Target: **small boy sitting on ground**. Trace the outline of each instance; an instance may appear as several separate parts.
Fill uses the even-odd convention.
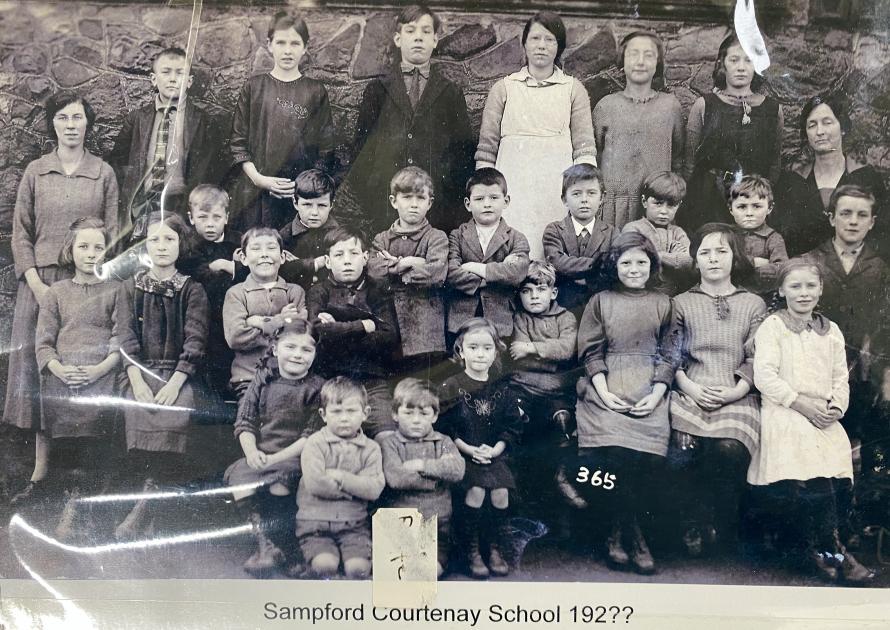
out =
[[[301,454],[301,477],[297,493],[296,535],[305,560],[316,575],[327,576],[337,574],[342,560],[344,574],[349,578],[366,579],[371,573],[371,532],[369,518],[369,504],[380,496],[385,484],[380,446],[364,435],[361,428],[369,412],[367,393],[359,383],[342,376],[329,381],[321,388],[319,412],[326,426],[308,438]]]
[[[399,429],[381,439],[384,473],[388,488],[385,495],[385,504],[390,507],[416,507],[425,518],[437,517],[438,544],[437,576],[441,577],[447,566],[451,528],[450,524],[452,508],[451,484],[461,481],[465,473],[465,461],[450,438],[432,429],[439,415],[439,399],[431,384],[414,378],[405,378],[395,387],[393,398],[393,417]]]

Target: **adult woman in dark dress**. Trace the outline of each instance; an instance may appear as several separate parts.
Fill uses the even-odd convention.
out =
[[[814,96],[803,107],[800,119],[800,131],[803,142],[810,148],[813,157],[807,164],[783,173],[776,187],[776,207],[770,219],[770,224],[784,236],[787,252],[793,257],[808,252],[834,236],[834,228],[830,225],[826,211],[831,194],[839,185],[856,184],[869,188],[877,200],[876,208],[878,219],[869,239],[872,244],[885,259],[890,254],[889,232],[881,212],[886,198],[886,191],[880,176],[872,167],[858,162],[844,152],[843,144],[844,136],[853,128],[842,100],[835,96]]]

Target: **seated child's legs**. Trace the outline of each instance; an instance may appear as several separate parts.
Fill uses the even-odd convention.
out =
[[[340,561],[340,553],[331,528],[336,524],[328,521],[297,519],[295,533],[304,558],[310,565],[314,573],[321,576],[333,575],[338,572]]]
[[[344,572],[346,576],[355,579],[366,579],[371,573],[371,541],[369,520],[365,520],[331,524],[335,539],[339,547],[344,566]]]
[[[392,416],[392,393],[386,381],[379,379],[371,379],[363,383],[368,394],[368,404],[371,410],[362,428],[366,435],[372,438],[384,431],[393,431],[397,428]]]
[[[269,491],[272,495],[281,497],[290,495],[290,489],[286,486],[280,482],[276,482],[269,487]]]

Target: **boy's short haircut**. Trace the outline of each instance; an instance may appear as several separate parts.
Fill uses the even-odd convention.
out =
[[[837,204],[841,197],[850,197],[868,200],[871,206],[872,217],[876,216],[878,207],[876,197],[870,189],[856,184],[845,184],[837,187],[832,194],[829,201],[828,210],[829,215],[835,215]]]
[[[250,240],[256,238],[264,236],[270,236],[275,238],[278,243],[280,249],[283,249],[283,239],[278,231],[267,227],[254,227],[247,230],[242,236],[240,245],[242,250],[246,250],[249,244]]]
[[[402,380],[397,384],[394,390],[393,395],[392,409],[393,413],[397,413],[399,408],[403,406],[414,408],[421,408],[430,407],[438,414],[440,410],[439,394],[436,388],[428,381],[410,377]]]
[[[413,193],[420,194],[426,188],[430,196],[433,197],[433,184],[431,176],[424,170],[416,166],[409,166],[399,170],[393,177],[390,182],[390,195],[395,196],[401,193]]]
[[[341,226],[336,229],[330,231],[325,235],[324,244],[325,251],[329,252],[332,247],[338,243],[351,240],[356,239],[363,251],[367,251],[368,247],[368,239],[364,232],[357,228],[350,226]]]
[[[525,277],[519,286],[521,288],[528,284],[535,285],[545,285],[552,288],[556,286],[556,278],[557,274],[553,265],[549,262],[538,260],[532,260],[529,266]]]
[[[437,14],[432,11],[427,5],[421,3],[407,6],[399,13],[396,22],[396,32],[400,31],[403,25],[416,21],[426,15],[430,16],[433,21],[434,31],[438,33],[441,26],[441,21]]]
[[[744,175],[740,180],[733,183],[730,188],[729,195],[729,199],[730,203],[741,196],[752,197],[757,196],[762,197],[767,199],[770,206],[773,204],[773,196],[772,187],[768,179],[760,175],[754,174]]]
[[[477,170],[471,175],[466,184],[465,191],[466,198],[470,198],[473,187],[477,185],[489,186],[498,185],[505,196],[508,194],[506,177],[500,171],[492,167],[484,167]]]
[[[679,205],[685,199],[687,187],[685,180],[679,175],[670,171],[662,171],[652,173],[644,179],[641,189],[641,194],[643,198],[647,198],[651,197],[659,201],[665,202],[672,206]]]
[[[603,176],[600,170],[596,167],[587,163],[579,163],[570,167],[563,172],[562,191],[561,196],[565,200],[566,191],[571,187],[582,181],[587,181],[596,180],[599,184],[601,191],[605,191]]]
[[[189,213],[213,207],[221,206],[227,214],[230,201],[229,195],[221,188],[212,184],[200,184],[191,191],[188,198]]]
[[[159,59],[163,57],[175,57],[185,59],[187,59],[186,51],[179,47],[169,47],[162,50],[152,59],[152,71],[154,71],[155,66]]]
[[[295,203],[298,198],[309,199],[316,199],[328,194],[331,202],[333,202],[335,189],[335,182],[331,176],[319,169],[310,169],[302,171],[296,178],[293,199]]]
[[[325,382],[320,392],[320,408],[325,409],[330,405],[340,403],[352,396],[360,396],[362,408],[366,407],[368,403],[368,395],[366,390],[363,385],[354,380],[344,376],[337,376]]]

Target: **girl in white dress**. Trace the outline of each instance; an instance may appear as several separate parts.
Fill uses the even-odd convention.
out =
[[[521,70],[499,80],[490,90],[483,112],[475,168],[495,167],[505,175],[512,202],[503,215],[508,224],[528,237],[531,259],[543,259],[542,235],[547,224],[565,217],[566,211],[561,198],[562,171],[574,164],[584,162],[596,165],[596,152],[589,97],[583,84],[562,72],[560,58],[566,46],[566,30],[560,16],[543,10],[526,22],[521,39],[527,63]]]
[[[847,508],[837,497],[844,495],[843,486],[852,482],[853,474],[850,440],[839,420],[847,410],[849,393],[844,337],[837,325],[814,311],[822,292],[821,269],[810,261],[795,259],[785,265],[780,273],[778,293],[786,305],[765,319],[755,335],[754,381],[761,394],[761,434],[758,451],[753,455],[747,478],[749,483],[756,486],[772,485],[769,490],[783,496],[795,508],[794,521],[801,532],[806,548],[806,560],[819,576],[830,582],[842,577],[846,582],[861,583],[873,579],[874,573],[860,564],[841,544],[838,533],[838,524]]]

